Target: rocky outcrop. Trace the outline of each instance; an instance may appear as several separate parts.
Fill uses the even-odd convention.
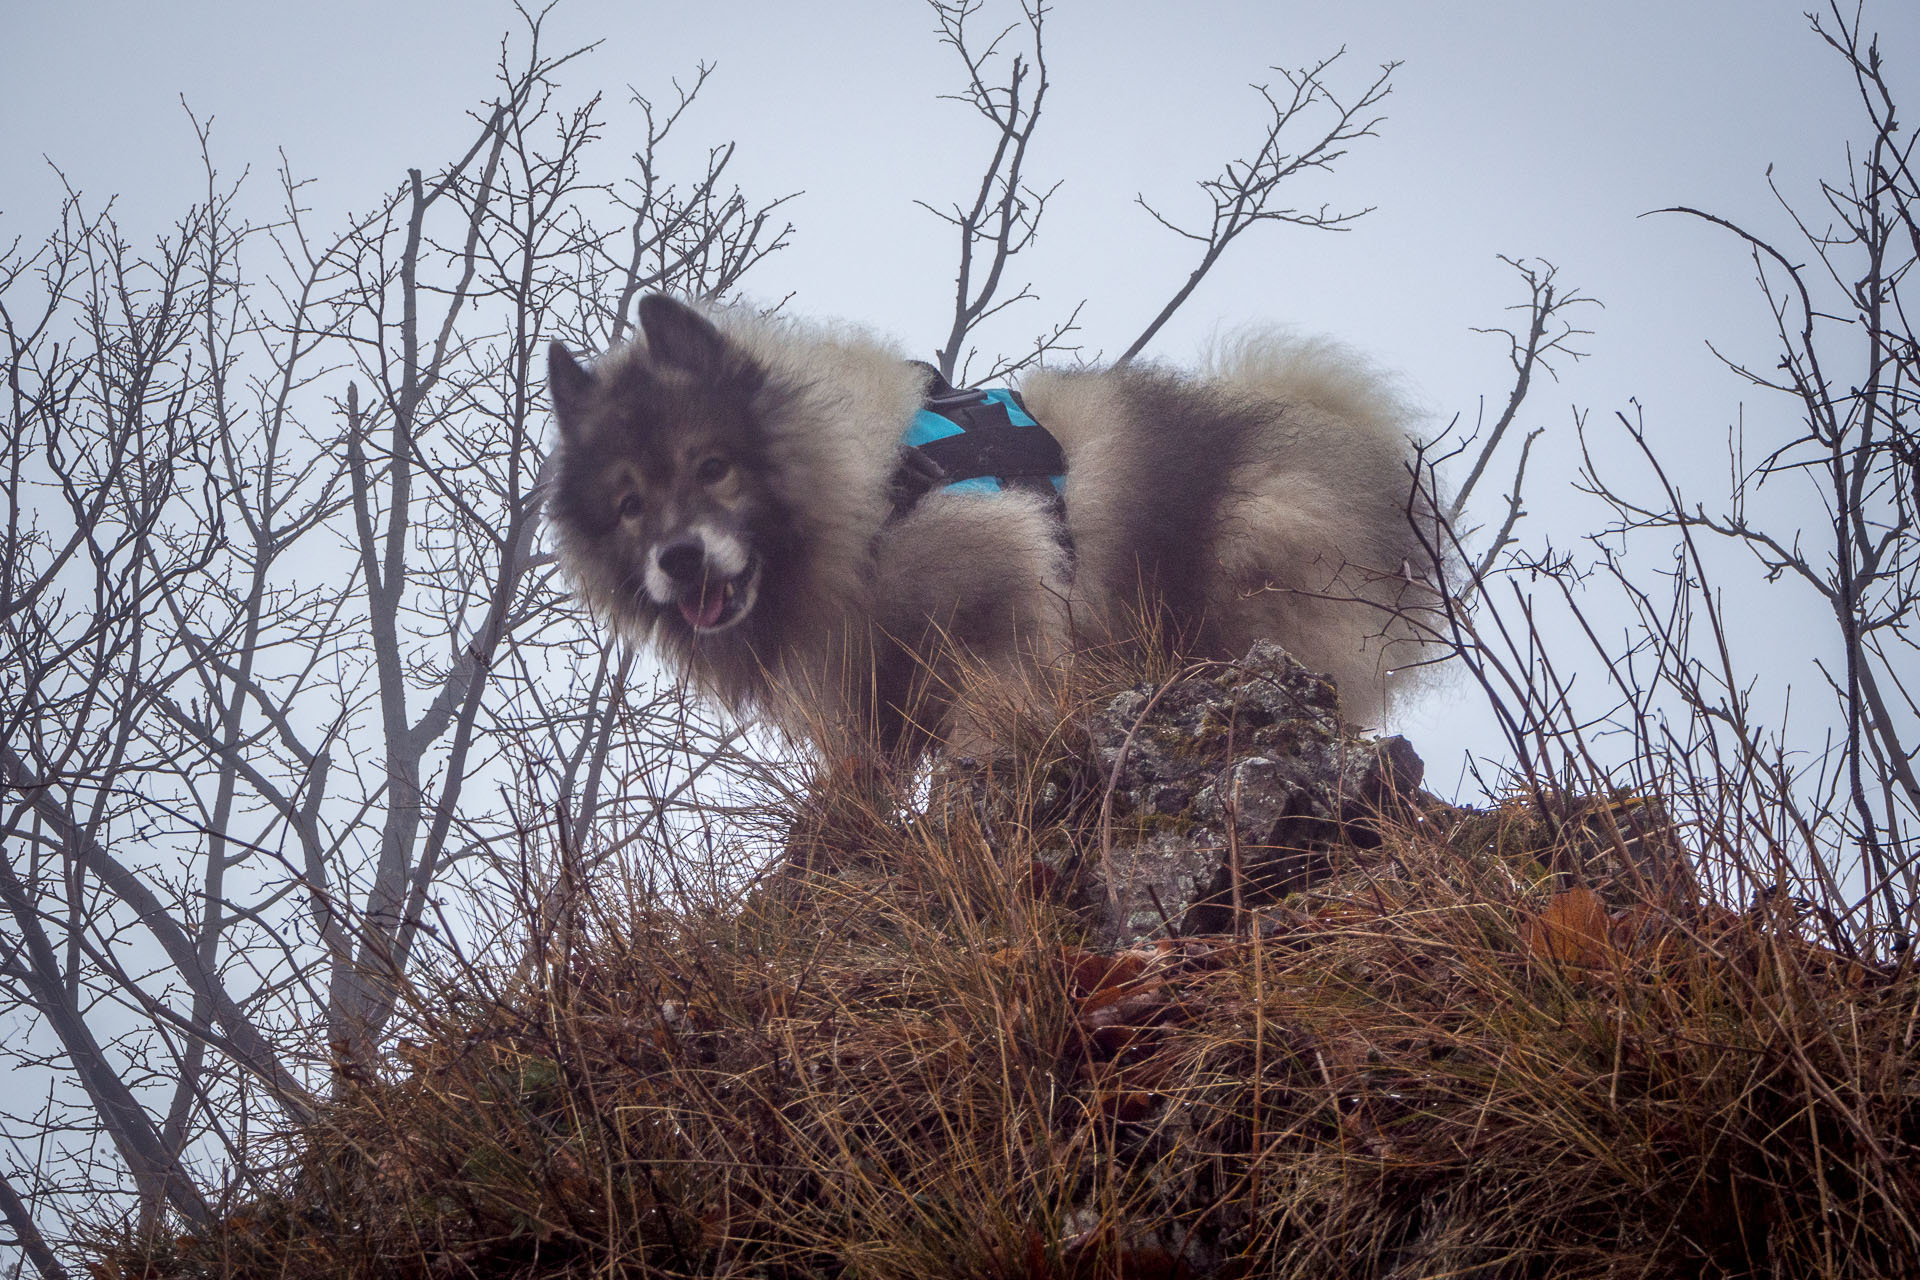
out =
[[[1340,721],[1333,685],[1269,642],[1259,642],[1241,662],[1196,666],[1162,683],[1142,683],[1113,697],[1087,721],[1075,758],[1058,765],[1040,785],[1029,813],[1073,815],[1041,853],[1042,875],[1088,922],[1090,947],[1119,948],[1148,938],[1223,932],[1233,928],[1235,910],[1273,902],[1332,870],[1336,851],[1375,845],[1371,821],[1417,794],[1424,765],[1405,738],[1361,738]],[[1020,819],[1001,773],[964,767],[948,770],[992,832],[997,824]]]

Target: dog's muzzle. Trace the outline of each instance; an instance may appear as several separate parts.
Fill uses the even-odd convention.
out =
[[[760,567],[759,558],[749,553],[727,556],[735,547],[716,548],[714,555],[699,537],[685,537],[660,547],[653,554],[658,573],[649,575],[649,590],[660,604],[674,604],[689,627],[698,633],[717,632],[737,623],[751,610],[757,595]],[[728,573],[724,561],[744,562],[737,571]]]

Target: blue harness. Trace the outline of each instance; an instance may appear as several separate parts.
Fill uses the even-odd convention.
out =
[[[1015,491],[1033,492],[1045,496],[1058,518],[1064,518],[1065,457],[1057,440],[1028,413],[1018,393],[1005,389],[955,389],[931,366],[921,365],[932,375],[925,399],[901,438],[899,463],[893,478],[893,520],[901,517],[934,488],[988,494]]]

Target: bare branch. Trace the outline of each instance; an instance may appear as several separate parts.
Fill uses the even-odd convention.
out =
[[[40,1230],[31,1209],[14,1187],[10,1179],[0,1170],[0,1211],[14,1235],[15,1242],[44,1280],[69,1280],[70,1273],[61,1262]]]
[[[1288,85],[1285,93],[1276,93],[1270,85],[1254,85],[1270,112],[1265,134],[1252,159],[1230,159],[1218,176],[1198,182],[1212,207],[1204,228],[1185,227],[1159,212],[1138,194],[1135,201],[1160,225],[1201,246],[1200,260],[1186,280],[1114,363],[1123,365],[1139,354],[1195,291],[1235,240],[1257,223],[1273,222],[1331,231],[1346,230],[1372,207],[1337,213],[1324,204],[1314,209],[1275,203],[1284,183],[1308,171],[1330,171],[1355,140],[1375,136],[1384,117],[1374,112],[1391,92],[1391,78],[1400,63],[1385,63],[1373,83],[1344,103],[1326,82],[1326,74],[1344,53],[1344,48],[1310,67],[1295,70],[1274,67]],[[1330,122],[1296,146],[1294,139],[1310,118],[1330,114]]]
[[[1511,266],[1527,285],[1528,300],[1509,309],[1528,313],[1523,334],[1504,328],[1479,328],[1473,332],[1505,336],[1515,379],[1502,413],[1486,436],[1465,480],[1459,485],[1446,512],[1449,523],[1458,526],[1464,517],[1469,498],[1527,397],[1536,370],[1558,379],[1552,360],[1556,353],[1577,361],[1585,356],[1571,347],[1571,340],[1592,335],[1590,330],[1577,328],[1563,313],[1577,306],[1602,304],[1575,291],[1560,291],[1555,282],[1557,267],[1543,261],[1531,263],[1502,255],[1500,260]],[[1495,542],[1503,546],[1511,529],[1511,519]],[[1519,486],[1517,475],[1513,490],[1513,502],[1517,505]],[[1519,469],[1524,469],[1524,451]]]
[[[1022,0],[1022,13],[1028,37],[1028,51],[1011,56],[1004,85],[991,82],[990,66],[1017,25],[1006,26],[981,49],[974,43],[966,25],[982,9],[984,0],[931,0],[940,40],[958,55],[967,73],[966,88],[949,98],[968,105],[994,128],[994,145],[969,205],[943,210],[923,201],[915,202],[958,231],[958,260],[953,311],[946,339],[934,355],[942,377],[968,382],[968,338],[982,323],[1010,307],[1036,298],[1028,284],[1000,297],[1002,281],[1011,259],[1034,243],[1048,201],[1058,189],[1058,182],[1042,191],[1028,183],[1026,173],[1027,149],[1039,122],[1049,84],[1044,51],[1044,24],[1049,7],[1041,0]],[[1039,359],[1075,327],[1072,319],[1038,340],[1036,351],[1013,368]],[[1009,366],[997,361],[995,370],[1003,373]]]

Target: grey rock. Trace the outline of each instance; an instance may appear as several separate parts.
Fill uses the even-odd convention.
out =
[[[1423,774],[1421,760],[1404,738],[1362,739],[1339,721],[1334,687],[1273,644],[1261,641],[1238,663],[1211,665],[1161,685],[1140,685],[1115,696],[1087,727],[1089,769],[1082,785],[1097,788],[1097,802],[1080,804],[1077,837],[1053,861],[1071,904],[1087,916],[1093,947],[1123,947],[1155,935],[1222,931],[1231,927],[1236,884],[1243,908],[1273,902],[1327,872],[1335,848],[1378,844],[1369,820],[1416,793]]]

